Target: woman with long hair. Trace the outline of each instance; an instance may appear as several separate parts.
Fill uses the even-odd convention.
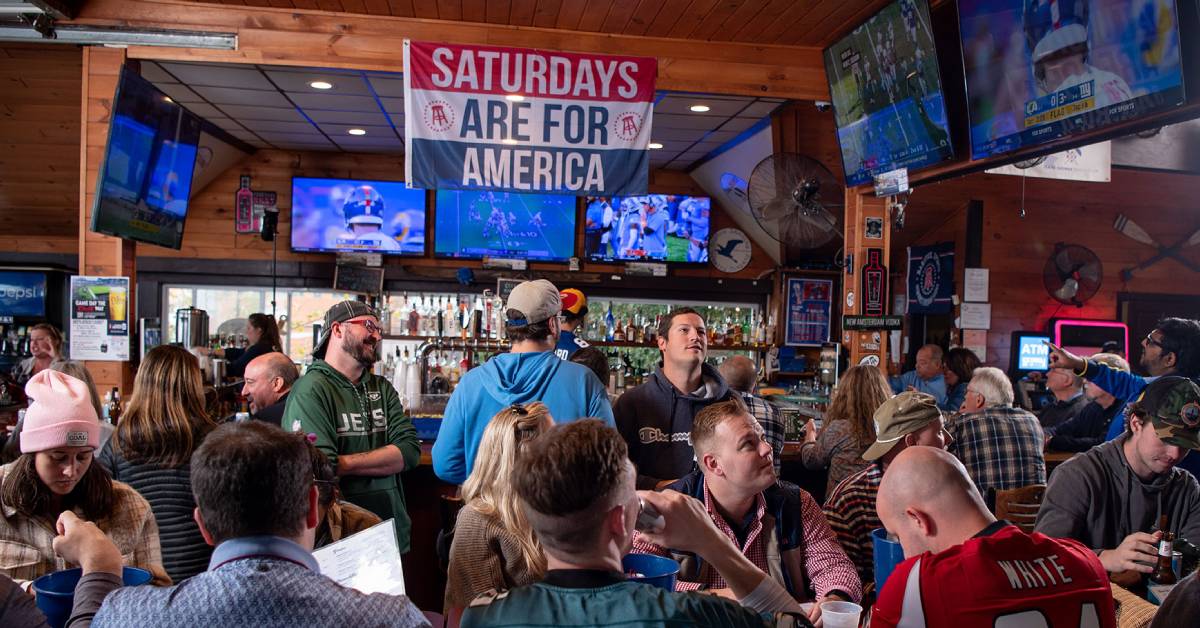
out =
[[[31,327],[29,331],[29,348],[31,356],[19,362],[12,373],[18,384],[24,385],[37,373],[50,367],[51,363],[62,356],[63,345],[64,341],[62,332],[52,325],[47,323],[40,323]]]
[[[462,486],[461,493],[464,505],[458,516],[451,548],[445,602],[446,613],[453,618],[478,595],[492,589],[510,589],[540,580],[546,569],[546,558],[524,514],[518,497],[512,489],[511,476],[519,455],[528,443],[548,430],[554,422],[546,406],[539,402],[526,405],[515,404],[497,413],[485,428],[471,474]]]
[[[31,401],[26,413],[20,445],[21,454],[14,462],[0,467],[0,572],[17,581],[27,581],[67,567],[52,548],[59,514],[68,510],[95,524],[108,535],[121,552],[124,564],[150,570],[157,585],[171,583],[163,569],[157,524],[147,501],[127,484],[111,479],[107,471],[92,459],[100,438],[100,425],[85,382],[54,370],[44,369],[29,381],[25,390]]]
[[[196,358],[184,348],[170,345],[161,345],[148,352],[137,372],[131,396],[109,445],[100,456],[100,462],[111,471],[114,478],[127,483],[139,492],[151,505],[159,529],[164,567],[171,578],[178,582],[207,569],[212,549],[203,539],[193,517],[195,506],[190,480],[190,461],[192,454],[215,425],[208,417],[205,408],[202,378]]]
[[[245,333],[249,343],[248,347],[228,363],[226,370],[227,375],[233,377],[241,377],[250,361],[264,354],[282,351],[282,341],[277,322],[272,316],[264,313],[254,313],[248,317]]]
[[[888,381],[877,367],[859,365],[847,369],[835,388],[825,415],[823,427],[818,436],[814,423],[811,419],[805,429],[805,441],[801,448],[802,460],[805,467],[814,470],[828,468],[827,494],[844,479],[867,465],[861,458],[864,451],[875,441],[876,435],[873,422],[873,414],[892,394]]]
[[[941,406],[944,411],[951,413],[957,413],[965,398],[967,386],[973,376],[975,370],[981,366],[981,361],[971,350],[960,347],[949,350],[946,354],[943,369],[943,375],[947,390],[947,395],[945,404]]]

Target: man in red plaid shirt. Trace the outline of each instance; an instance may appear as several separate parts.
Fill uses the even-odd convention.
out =
[[[858,602],[862,585],[853,565],[840,546],[815,500],[806,492],[791,484],[776,480],[771,447],[764,439],[761,427],[738,398],[709,405],[695,417],[691,434],[700,469],[666,487],[701,500],[718,528],[758,567],[779,580],[798,601],[837,599]],[[633,551],[670,557],[681,563],[677,584],[678,590],[724,589],[728,586],[712,566],[693,553],[659,547],[639,535],[634,538]],[[820,604],[814,605],[811,619],[818,619]]]

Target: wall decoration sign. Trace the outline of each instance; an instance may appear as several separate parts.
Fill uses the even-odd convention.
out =
[[[787,280],[787,296],[785,316],[785,346],[818,346],[829,341],[831,328],[833,297],[833,281],[824,279],[791,278]]]
[[[914,246],[908,248],[908,266],[907,281],[909,314],[948,314],[952,309],[955,290],[954,281],[954,242],[946,242],[927,246]]]
[[[879,248],[868,248],[867,253],[867,263],[862,267],[861,278],[862,286],[861,290],[862,308],[861,314],[872,317],[880,317],[886,313],[887,291],[887,270],[882,261],[883,250]]]
[[[404,40],[404,68],[406,179],[410,187],[433,189],[487,189],[520,192],[564,193],[578,195],[627,195],[647,193],[650,136],[657,67],[655,58],[573,53],[508,47],[447,44]]]
[[[69,330],[70,359],[77,360],[127,361],[130,357],[130,339],[128,319],[129,309],[129,279],[125,277],[73,276],[70,281],[71,315]]]
[[[883,218],[879,217],[867,217],[865,220],[864,238],[869,239],[883,239]]]

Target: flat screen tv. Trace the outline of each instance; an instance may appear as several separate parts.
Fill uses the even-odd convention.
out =
[[[291,220],[291,249],[298,252],[364,252],[394,255],[423,255],[425,251],[426,190],[407,188],[404,182],[348,179],[310,178],[293,177]]]
[[[1093,130],[1182,104],[1184,97],[1176,0],[957,0],[971,131],[972,158],[979,159],[1055,140],[1071,134]]]
[[[435,256],[456,258],[480,258],[484,257],[517,258],[541,261],[566,261],[575,255],[576,196],[565,195],[527,194],[486,191],[440,190],[436,194],[435,225]]]
[[[711,202],[710,197],[653,194],[638,196],[616,197],[585,197],[585,255],[591,261],[643,261],[693,263],[707,263],[707,244],[710,232]]]
[[[825,51],[824,58],[847,185],[870,183],[877,174],[904,167],[913,170],[953,158],[953,152],[927,0],[896,0]]]
[[[127,68],[123,68],[117,88],[104,158],[98,178],[98,187],[91,225],[92,231],[175,249],[181,247],[202,121],[170,99],[150,83]]]

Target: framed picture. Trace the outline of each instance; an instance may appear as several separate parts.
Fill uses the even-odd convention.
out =
[[[821,279],[792,277],[786,280],[785,322],[784,346],[820,346],[830,341],[833,314],[834,282],[828,279]]]

